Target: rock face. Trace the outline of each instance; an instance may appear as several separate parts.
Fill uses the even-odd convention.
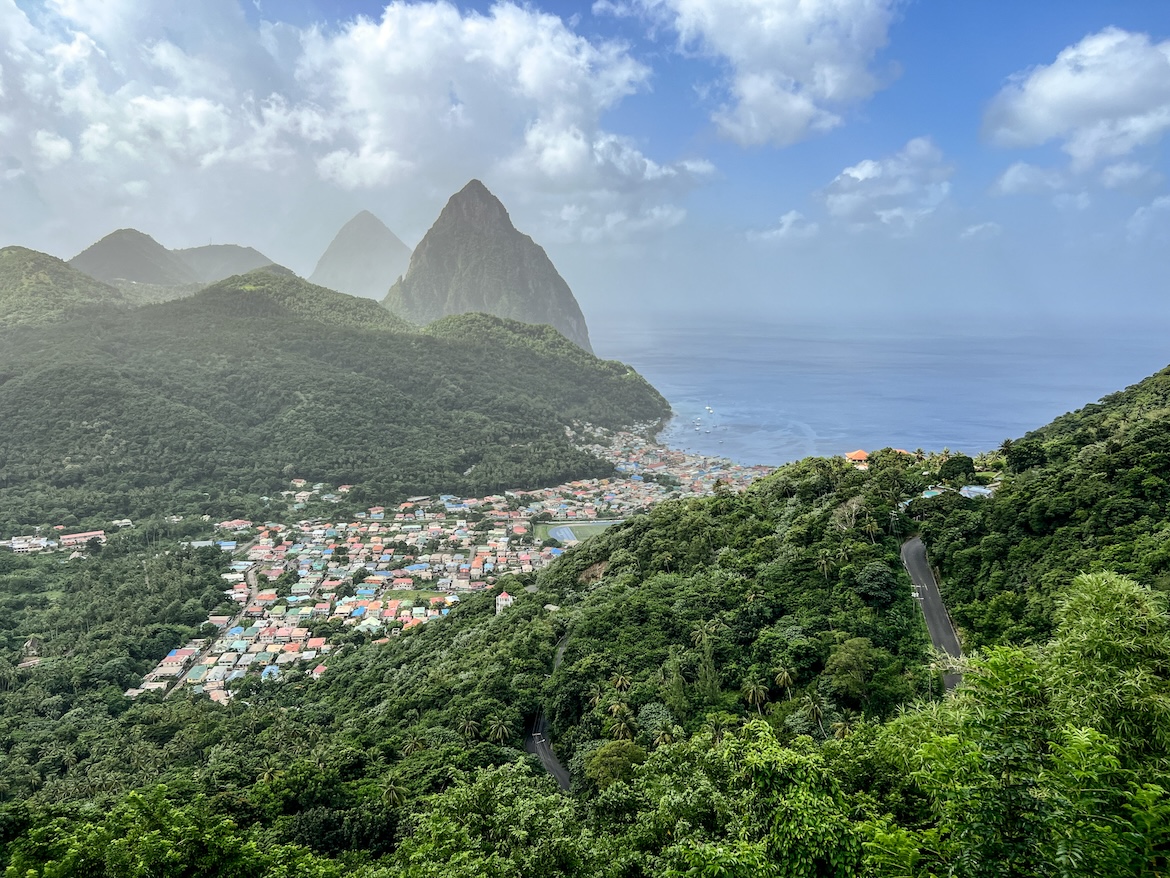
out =
[[[416,323],[425,324],[444,316],[469,312],[482,312],[527,323],[551,325],[574,343],[591,352],[587,326],[583,314],[570,288],[554,267],[543,248],[515,229],[504,206],[479,180],[473,180],[450,199],[411,257],[408,272],[392,286],[383,304],[392,311]]]
[[[173,286],[197,283],[201,280],[197,272],[178,255],[164,247],[148,235],[133,229],[120,229],[106,236],[68,261],[69,266],[107,283],[123,281],[164,286]]]
[[[241,275],[272,264],[272,260],[253,248],[230,244],[219,244],[170,251],[182,259],[198,276],[201,282],[212,283],[236,275]]]
[[[384,298],[389,288],[406,270],[412,252],[395,234],[370,212],[362,211],[343,226],[319,260],[310,278],[312,283],[352,295],[380,299]]]

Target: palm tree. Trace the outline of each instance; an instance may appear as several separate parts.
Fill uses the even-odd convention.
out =
[[[634,732],[632,721],[628,713],[623,713],[615,717],[610,725],[610,732],[612,737],[616,740],[629,740],[633,738]]]
[[[674,743],[682,737],[683,731],[681,727],[677,725],[669,726],[663,725],[654,736],[653,743],[655,747],[659,747]]]
[[[824,702],[820,695],[811,693],[805,695],[802,704],[802,712],[811,720],[816,722],[821,732],[823,737],[828,737],[822,722],[825,708]]]
[[[472,717],[469,715],[462,720],[459,726],[459,730],[468,741],[475,739],[480,731],[480,724]]]
[[[601,683],[596,683],[589,689],[589,705],[593,708],[597,708],[604,699],[604,695],[605,691]]]
[[[789,668],[783,665],[776,668],[774,680],[775,684],[786,691],[787,700],[791,700],[791,687],[794,683],[794,679]]]
[[[488,738],[501,746],[511,735],[511,729],[506,719],[497,713],[494,713],[487,718],[488,726]]]
[[[266,784],[271,784],[280,777],[283,773],[281,760],[277,756],[270,754],[264,761],[258,780]]]
[[[427,749],[427,742],[419,733],[413,733],[408,736],[403,745],[402,750],[404,755],[411,755]]]
[[[623,667],[619,667],[610,678],[611,685],[620,692],[624,692],[628,690],[632,684],[632,680],[629,674]]]
[[[833,557],[831,552],[827,549],[821,549],[817,556],[817,566],[820,571],[825,577],[827,583],[829,579],[829,573],[833,566]]]
[[[629,708],[627,704],[622,702],[612,702],[607,708],[607,709],[611,716],[616,716],[620,713],[625,712],[629,713]]]
[[[855,711],[847,710],[841,714],[840,718],[831,724],[830,728],[835,739],[843,739],[849,736],[853,731],[861,717]]]
[[[396,808],[401,806],[405,803],[407,795],[407,790],[393,779],[389,777],[383,784],[380,798],[383,805],[390,808]]]
[[[744,682],[741,690],[749,706],[756,706],[758,713],[762,715],[762,705],[768,698],[768,687],[762,682],[753,680],[749,680]]]

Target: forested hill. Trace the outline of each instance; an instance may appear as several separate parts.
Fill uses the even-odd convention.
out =
[[[1170,590],[1170,373],[1167,369],[1003,446],[1009,477],[993,499],[966,500],[954,494],[914,502],[916,513],[924,517],[924,535],[934,561],[941,567],[949,609],[970,645],[1003,642],[1038,642],[1053,632],[1055,606],[1071,578],[1079,571],[1111,570],[1125,573],[1162,592]]]
[[[964,683],[948,698],[924,660],[925,632],[896,555],[904,524],[898,497],[922,488],[921,464],[902,455],[878,453],[865,473],[838,461],[810,460],[791,465],[746,492],[670,503],[580,546],[539,576],[501,581],[516,602],[497,615],[492,594],[470,594],[445,618],[373,643],[353,631],[317,682],[294,672],[266,682],[250,675],[226,707],[197,696],[127,700],[120,692],[222,598],[215,549],[159,553],[128,532],[93,557],[72,561],[0,554],[0,749],[0,866],[13,876],[172,874],[215,878],[527,878],[827,877],[1150,876],[1165,874],[1170,843],[1170,720],[1164,703],[1170,665],[1170,621],[1163,597],[1117,574],[1082,576],[1066,582],[1052,639],[1033,648],[993,648],[967,666]],[[572,790],[565,795],[522,748],[526,730],[542,712],[551,720],[553,745],[572,771]],[[41,664],[13,668],[35,638]]]
[[[82,273],[56,257],[18,246],[0,248],[0,327],[49,323],[71,313],[96,305],[123,305],[127,303],[122,293],[113,287]]]
[[[0,422],[6,426],[0,451],[0,533],[20,525],[155,514],[209,494],[216,511],[231,503],[231,495],[268,494],[286,487],[291,473],[311,480],[358,485],[356,496],[388,501],[406,495],[444,490],[472,494],[609,474],[611,467],[570,445],[562,428],[574,420],[610,426],[660,420],[670,411],[662,396],[628,369],[589,356],[565,358],[552,347],[538,348],[514,326],[500,322],[482,339],[473,331],[454,339],[397,330],[397,319],[370,303],[265,270],[227,280],[184,300],[130,310],[110,310],[50,326],[12,329],[0,332]]]

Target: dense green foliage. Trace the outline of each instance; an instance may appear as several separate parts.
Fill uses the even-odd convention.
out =
[[[84,274],[57,258],[21,247],[11,246],[0,249],[0,326],[36,325],[50,323],[70,314],[99,304],[120,305],[128,301],[119,290]]]
[[[25,327],[0,334],[0,421],[8,426],[0,454],[0,534],[28,524],[53,524],[188,511],[229,513],[240,508],[234,497],[278,492],[295,475],[315,481],[356,484],[355,501],[388,502],[412,494],[459,490],[469,495],[611,474],[611,466],[571,446],[563,427],[576,420],[611,427],[658,420],[669,412],[664,399],[626,366],[603,362],[520,324],[463,317],[432,334],[395,331],[402,323],[378,305],[263,270],[224,281],[184,300],[126,311],[110,311],[40,329]]]
[[[1101,574],[1077,578],[1065,592],[1054,640],[1038,648],[997,648],[970,664],[956,697],[912,707],[884,724],[858,720],[827,735],[800,736],[749,709],[643,747],[620,739],[597,750],[588,774],[605,781],[566,797],[529,761],[493,740],[513,741],[512,716],[477,716],[475,701],[444,706],[444,686],[465,689],[462,681],[428,671],[435,639],[466,647],[462,671],[505,692],[520,669],[484,657],[482,635],[499,637],[503,657],[519,657],[529,631],[538,634],[533,653],[547,656],[549,626],[535,596],[496,618],[486,600],[398,642],[355,649],[334,678],[365,668],[365,680],[325,685],[268,684],[223,709],[194,701],[142,702],[116,712],[91,702],[64,715],[59,736],[39,744],[9,730],[5,750],[41,756],[28,775],[47,777],[41,790],[0,807],[0,858],[14,875],[373,876],[808,876],[1079,876],[1164,874],[1170,849],[1170,797],[1167,785],[1170,618],[1159,596],[1121,576]],[[120,771],[93,775],[90,754],[120,735],[125,756]],[[1115,699],[1116,683],[1133,680],[1124,704]],[[360,706],[338,696],[368,692]]]
[[[992,499],[965,500],[952,493],[914,503],[914,514],[923,518],[923,533],[933,561],[941,567],[943,589],[951,613],[970,646],[1004,642],[1040,642],[1052,634],[1055,602],[1072,577],[1081,571],[1112,570],[1129,574],[1159,590],[1170,589],[1170,370],[1165,370],[1132,387],[1065,416],[1015,442],[1005,443],[1004,453],[1011,475]]]

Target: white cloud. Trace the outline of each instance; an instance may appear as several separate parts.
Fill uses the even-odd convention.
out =
[[[1164,195],[1156,198],[1148,205],[1138,208],[1129,221],[1127,227],[1129,235],[1133,241],[1155,236],[1165,238],[1170,227],[1170,195]]]
[[[942,153],[929,138],[921,137],[909,141],[903,149],[891,156],[878,160],[865,160],[845,169],[826,187],[823,196],[830,215],[855,227],[885,227],[901,232],[909,232],[921,221],[935,211],[947,199],[953,168],[944,162]]]
[[[1104,167],[1100,174],[1100,182],[1104,187],[1112,189],[1140,189],[1155,186],[1162,182],[1162,176],[1148,165],[1140,162],[1118,162]]]
[[[992,186],[992,192],[999,195],[1030,194],[1060,190],[1066,186],[1065,176],[1062,172],[1048,168],[1042,168],[1023,162],[1016,162],[1004,171]]]
[[[841,125],[840,111],[874,94],[883,84],[883,78],[870,69],[876,53],[886,45],[888,32],[899,0],[642,0],[644,9],[671,22],[684,48],[723,60],[729,68],[725,100],[712,117],[722,134],[742,145],[787,145]]]
[[[610,230],[651,232],[681,221],[680,198],[713,174],[708,162],[652,158],[642,144],[605,128],[602,116],[628,96],[648,87],[650,71],[621,43],[579,36],[567,22],[528,6],[500,2],[483,15],[443,1],[391,3],[377,19],[363,18],[303,30],[279,21],[251,25],[237,2],[191,5],[173,0],[145,4],[124,0],[52,0],[26,15],[12,0],[0,0],[0,83],[3,90],[0,160],[11,158],[29,181],[29,202],[48,204],[59,217],[99,210],[121,224],[180,223],[206,209],[224,211],[228,202],[259,205],[274,191],[292,202],[314,187],[336,204],[348,198],[341,192],[394,191],[396,202],[419,202],[417,223],[429,222],[442,197],[479,176],[527,218],[555,217],[564,204],[582,209],[576,226],[559,219],[550,227],[558,235],[601,241]],[[145,194],[176,207],[142,220]]]
[[[1148,35],[1109,27],[1061,51],[1053,63],[1017,74],[996,96],[985,115],[985,131],[994,143],[1010,147],[1032,147],[1057,139],[1077,170],[1083,170],[1101,161],[1126,156],[1138,148],[1157,142],[1170,127],[1170,41],[1154,44]]]
[[[815,222],[808,221],[799,211],[791,210],[781,216],[777,226],[761,231],[752,231],[747,234],[749,240],[761,242],[770,242],[787,241],[807,239],[815,236],[819,230],[819,225]]]
[[[998,223],[991,221],[970,225],[961,232],[959,236],[959,240],[988,240],[999,236],[1002,232],[1002,227]]]
[[[73,150],[72,144],[68,139],[49,131],[39,130],[33,135],[33,150],[44,166],[51,168],[67,160],[72,156]]]

